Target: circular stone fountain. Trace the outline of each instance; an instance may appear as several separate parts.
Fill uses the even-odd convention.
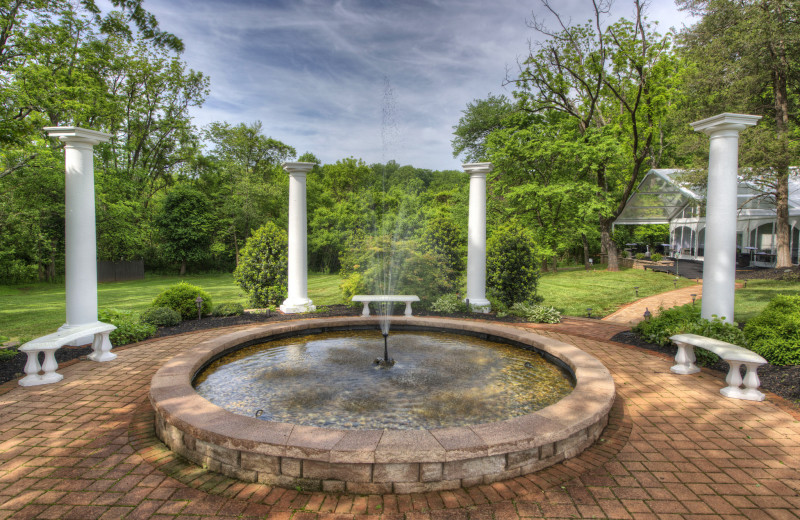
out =
[[[536,471],[576,455],[596,441],[606,424],[616,391],[609,371],[595,358],[573,346],[498,323],[410,317],[393,319],[392,330],[442,331],[468,335],[538,351],[567,370],[575,381],[574,390],[556,403],[534,412],[499,421],[421,429],[353,429],[322,427],[273,421],[232,413],[199,396],[193,385],[196,375],[213,361],[241,347],[275,339],[330,331],[379,328],[376,318],[342,318],[303,320],[265,325],[223,335],[203,342],[170,360],[156,373],[151,384],[150,399],[155,410],[157,435],[175,452],[202,466],[240,480],[334,492],[371,493],[408,493],[457,488],[502,480]]]

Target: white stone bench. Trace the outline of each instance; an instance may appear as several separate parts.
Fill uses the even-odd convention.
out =
[[[116,358],[116,354],[110,352],[112,347],[109,337],[110,332],[118,327],[101,322],[96,322],[71,328],[41,337],[28,342],[21,346],[19,350],[26,353],[28,357],[24,370],[27,375],[18,382],[22,386],[34,386],[58,382],[64,377],[56,372],[58,366],[55,357],[55,352],[63,346],[86,336],[93,335],[92,347],[93,351],[87,358],[91,360],[101,362],[110,361]],[[39,352],[44,352],[44,363],[40,365],[39,358]]]
[[[361,302],[364,304],[362,314],[365,317],[370,315],[369,303],[374,302],[383,303],[394,302],[405,303],[406,305],[404,313],[405,316],[412,316],[412,312],[411,303],[420,301],[419,297],[415,295],[355,295],[351,298],[353,302]]]
[[[691,374],[701,371],[695,364],[696,358],[694,352],[694,347],[699,347],[715,353],[728,363],[730,368],[726,378],[728,386],[720,390],[720,393],[727,397],[746,400],[761,401],[765,400],[765,395],[757,389],[761,385],[757,373],[758,366],[768,363],[764,358],[754,352],[742,347],[721,341],[693,334],[679,334],[669,337],[678,347],[675,359],[677,364],[671,367],[672,372],[678,374]],[[741,378],[740,365],[745,365],[746,371],[744,379]],[[744,384],[744,389],[740,388]]]

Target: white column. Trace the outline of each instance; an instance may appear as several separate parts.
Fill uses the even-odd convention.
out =
[[[97,322],[97,273],[94,175],[93,164],[93,146],[99,143],[108,141],[111,136],[101,132],[74,127],[47,127],[43,129],[52,137],[56,137],[65,143],[65,215],[66,323],[58,330],[66,330],[80,326]],[[93,342],[93,335],[75,341],[75,346]]]
[[[703,293],[701,313],[702,318],[711,319],[715,315],[729,323],[733,322],[734,312],[736,245],[738,150],[738,137],[740,132],[749,126],[756,125],[761,116],[724,113],[713,117],[692,123],[693,129],[709,135],[710,141],[706,218],[706,239],[703,272]]]
[[[279,308],[285,313],[296,313],[314,311],[315,307],[307,294],[307,219],[306,196],[306,174],[314,167],[314,163],[294,162],[290,163],[286,162],[282,166],[289,174],[290,178],[289,191],[288,246],[288,297]]]
[[[489,302],[486,298],[486,176],[492,169],[492,163],[477,163],[463,164],[463,168],[470,175],[469,200],[468,235],[467,287],[466,299],[474,312],[488,313],[491,307]]]

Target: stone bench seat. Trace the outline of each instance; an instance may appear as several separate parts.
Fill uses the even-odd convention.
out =
[[[92,347],[93,351],[87,358],[99,362],[112,361],[117,355],[110,352],[112,347],[109,337],[110,332],[118,328],[113,325],[101,322],[96,322],[67,329],[37,338],[22,345],[19,350],[26,353],[28,357],[24,370],[27,375],[18,381],[21,386],[33,386],[54,383],[59,381],[64,377],[56,371],[58,366],[54,353],[61,347],[86,336],[93,335]],[[44,353],[44,364],[39,362],[39,352]]]
[[[405,303],[406,305],[404,313],[405,316],[412,316],[412,312],[411,303],[420,301],[419,297],[415,295],[355,295],[351,298],[353,302],[360,302],[364,304],[362,314],[365,317],[370,315],[369,303],[374,302],[383,303],[394,302]]]
[[[672,372],[678,374],[691,374],[701,371],[695,364],[696,358],[694,352],[694,347],[702,348],[716,354],[730,365],[726,379],[728,386],[720,390],[721,394],[731,398],[759,401],[765,400],[765,395],[757,389],[761,384],[757,374],[758,366],[768,363],[763,357],[754,352],[743,347],[718,340],[693,334],[678,334],[669,337],[678,347],[675,359],[677,364],[671,367]],[[741,364],[747,368],[743,380],[740,371]]]

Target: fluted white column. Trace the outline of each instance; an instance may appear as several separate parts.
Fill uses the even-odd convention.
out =
[[[314,163],[296,162],[288,162],[281,165],[290,175],[289,191],[288,246],[288,297],[279,308],[285,313],[296,313],[314,311],[315,307],[307,294],[307,215],[306,192],[306,174],[314,167]]]
[[[492,169],[492,163],[477,163],[463,164],[463,169],[470,175],[469,200],[468,235],[467,287],[466,299],[474,312],[488,313],[491,308],[490,302],[486,297],[486,176]]]
[[[95,200],[93,158],[93,148],[96,144],[108,141],[111,136],[101,132],[74,127],[44,127],[49,136],[58,138],[65,143],[65,219],[66,323],[58,330],[66,330],[79,326],[97,322],[97,277]],[[77,340],[74,344],[79,345],[93,342],[91,336]]]
[[[737,200],[738,178],[738,134],[747,127],[755,125],[761,117],[750,115],[724,113],[691,124],[694,130],[707,134],[710,138],[709,169],[706,202],[706,236],[703,271],[703,294],[701,312],[702,318],[711,319],[716,316],[729,323],[733,322],[734,315],[736,243]]]

